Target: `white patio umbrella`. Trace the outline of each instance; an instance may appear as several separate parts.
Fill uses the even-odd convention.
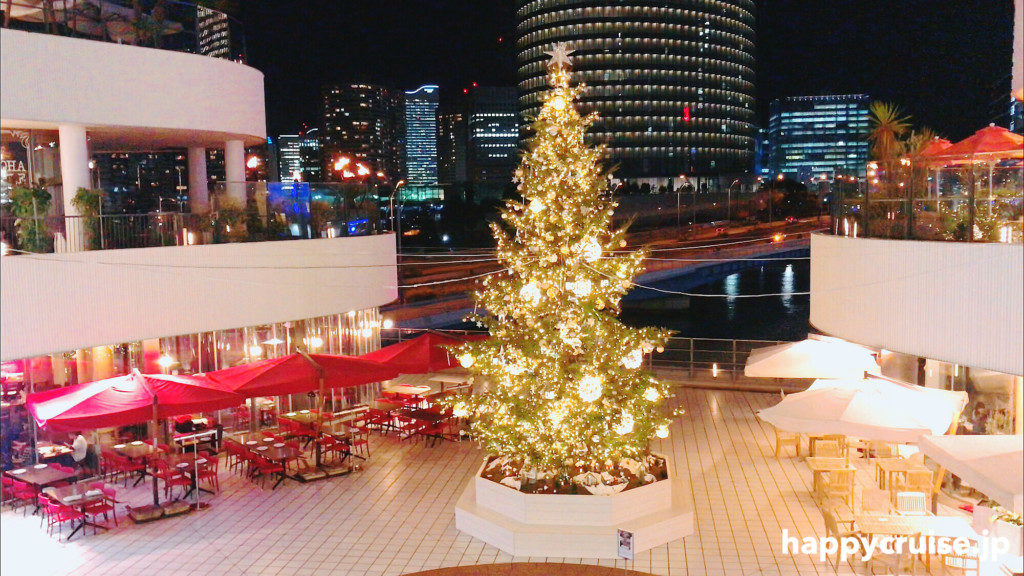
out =
[[[748,357],[743,373],[749,377],[788,378],[860,378],[865,372],[878,373],[879,366],[872,351],[864,347],[843,340],[831,338],[810,338],[802,341],[786,343],[754,349]]]
[[[923,453],[979,491],[1017,514],[1024,513],[1024,439],[1022,435],[971,435],[967,436],[923,436],[918,444]]]
[[[818,379],[805,391],[789,395],[776,405],[759,411],[758,416],[782,431],[810,434],[840,434],[868,440],[895,442],[916,442],[922,435],[941,435],[946,433],[957,419],[967,401],[967,394],[922,387],[893,380],[879,376],[868,375],[865,379],[847,380]]]

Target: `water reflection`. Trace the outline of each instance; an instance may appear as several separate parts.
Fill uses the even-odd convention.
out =
[[[793,268],[792,264],[787,264],[782,276],[781,293],[786,294],[793,292],[795,283]],[[788,310],[792,310],[792,296],[782,296],[781,301],[783,305]]]
[[[769,263],[735,273],[689,291],[698,293],[723,294],[727,296],[712,298],[694,297],[689,299],[689,305],[675,304],[666,310],[641,309],[633,302],[626,300],[623,304],[622,321],[634,326],[662,326],[678,331],[678,336],[712,338],[800,340],[805,337],[809,329],[809,297],[805,295],[756,298],[739,298],[735,296],[750,294],[790,292],[805,292],[809,290],[809,262],[805,260],[786,263]]]

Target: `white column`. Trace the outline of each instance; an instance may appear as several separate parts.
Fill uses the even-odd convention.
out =
[[[202,147],[188,147],[188,170],[189,202],[192,213],[207,213],[210,209],[207,166],[206,161],[206,149]]]
[[[60,125],[58,129],[59,135],[59,148],[61,167],[64,212],[65,216],[77,216],[81,214],[72,206],[71,201],[79,188],[92,188],[88,163],[89,156],[86,129],[82,126],[72,125]]]
[[[244,207],[246,202],[245,173],[245,152],[244,143],[240,140],[230,140],[225,143],[225,168],[226,194],[228,199],[239,207]]]
[[[86,128],[78,125],[60,125],[58,129],[63,201],[63,212],[65,216],[81,216],[79,210],[73,206],[72,201],[79,188],[91,189],[92,185],[89,167],[89,156]],[[65,241],[56,240],[55,251],[77,251],[85,249],[86,229],[78,219],[65,220]]]

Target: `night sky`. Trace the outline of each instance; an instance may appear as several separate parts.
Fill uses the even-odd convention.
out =
[[[988,124],[1007,108],[1012,50],[1012,0],[963,1],[942,0],[760,0],[758,18],[758,104],[763,118],[770,100],[781,96],[838,93],[863,93],[900,104],[919,124],[931,126],[947,137],[959,139]],[[326,82],[368,81],[406,89],[433,82],[449,95],[474,81],[484,85],[514,85],[515,79],[513,46],[514,12],[512,0],[331,0],[269,1],[243,2],[240,16],[246,28],[249,63],[266,74],[268,134],[295,133],[304,124],[317,125],[319,87]]]

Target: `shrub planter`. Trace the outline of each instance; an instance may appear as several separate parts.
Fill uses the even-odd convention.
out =
[[[693,533],[694,524],[691,497],[685,486],[670,474],[666,479],[607,495],[571,494],[528,494],[483,477],[486,460],[471,480],[456,506],[456,528],[515,556],[532,556],[590,558],[618,558],[618,529],[634,533],[634,552],[641,552]]]

